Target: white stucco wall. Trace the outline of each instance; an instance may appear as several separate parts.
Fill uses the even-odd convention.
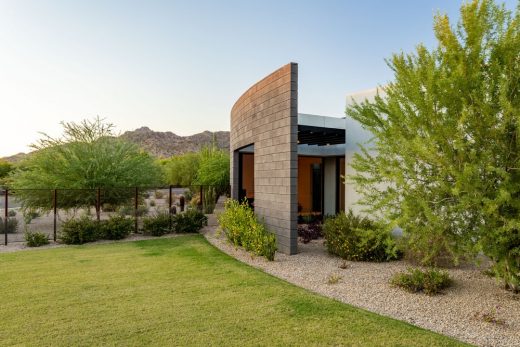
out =
[[[360,123],[348,117],[346,119],[346,134],[345,157],[345,170],[346,176],[354,174],[355,172],[351,165],[354,154],[360,152],[359,144],[363,144],[371,139],[371,133],[363,129]],[[356,191],[354,183],[351,182],[347,179],[345,187],[345,209],[347,212],[350,208],[356,213],[361,213],[364,207],[358,204],[360,196]],[[383,90],[376,88],[372,89],[347,95],[346,106],[352,105],[354,101],[357,102],[361,102],[366,99],[373,100],[379,90],[379,95],[383,95]]]

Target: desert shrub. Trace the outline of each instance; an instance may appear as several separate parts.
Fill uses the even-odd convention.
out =
[[[23,212],[23,216],[24,222],[25,224],[29,224],[31,223],[33,219],[40,217],[41,215],[39,211],[35,210],[28,209]]]
[[[8,213],[8,217],[15,217],[17,213],[16,212],[15,210],[9,210]]]
[[[40,246],[49,244],[49,242],[47,234],[40,232],[26,231],[24,235],[25,240],[28,247],[40,247]]]
[[[323,226],[323,231],[329,253],[336,255],[348,260],[357,261],[374,261],[378,262],[398,259],[401,255],[396,243],[392,237],[390,232],[366,217],[356,216],[351,210],[347,214],[341,213],[334,217],[327,218]]]
[[[98,222],[91,219],[87,216],[84,216],[78,219],[69,219],[63,223],[61,232],[60,237],[62,242],[68,244],[81,244],[95,241],[99,239],[103,236],[100,230],[100,226]]]
[[[264,224],[259,222],[251,208],[245,200],[241,203],[236,200],[230,199],[225,202],[225,211],[217,217],[221,228],[228,240],[236,246],[242,246],[248,251],[254,254],[265,257],[269,260],[274,260],[276,249],[276,239],[275,235],[267,230]]]
[[[164,197],[164,193],[162,191],[158,190],[157,189],[154,193],[155,199],[163,199]]]
[[[161,236],[170,232],[171,232],[170,227],[170,215],[166,212],[157,212],[156,214],[143,218],[143,229],[144,233],[149,235],[156,236]]]
[[[188,210],[188,211],[176,215],[174,220],[175,226],[175,231],[179,233],[193,233],[197,232],[207,224],[207,217],[201,212],[197,210]]]
[[[18,228],[18,220],[12,217],[8,217],[7,220],[7,233],[16,233]],[[0,216],[0,234],[6,233],[5,232],[5,225],[4,218],[3,220]]]
[[[123,216],[135,216],[135,210],[134,206],[127,205],[123,205],[118,209],[118,213]],[[144,205],[139,205],[137,209],[137,215],[140,217],[145,215],[148,214],[149,210],[148,206]]]
[[[135,225],[133,219],[122,216],[112,216],[107,220],[102,222],[100,226],[100,238],[112,240],[116,240],[123,239],[129,235],[134,229]]]
[[[157,206],[156,205],[156,201],[154,200],[150,200],[149,205],[151,207]]]
[[[102,211],[105,212],[116,212],[116,206],[113,204],[108,203],[104,203],[102,206]]]
[[[406,272],[397,273],[393,276],[390,282],[393,285],[404,289],[411,292],[423,292],[429,295],[439,294],[445,289],[451,286],[453,282],[447,271],[441,271],[433,268],[426,270],[422,270],[418,268],[411,268]]]
[[[311,222],[313,223],[306,224],[302,224],[298,225],[298,235],[300,239],[303,243],[307,243],[311,241],[319,238],[323,236],[322,228],[322,224],[318,222]]]

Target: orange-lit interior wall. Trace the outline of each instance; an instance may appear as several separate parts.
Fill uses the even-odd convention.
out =
[[[299,210],[301,208],[301,213],[307,213],[312,212],[312,194],[311,189],[312,185],[311,178],[311,164],[321,164],[323,160],[319,157],[310,157],[298,156],[298,200]]]
[[[242,188],[246,190],[246,197],[249,199],[254,199],[254,154],[246,154],[245,152],[242,156]]]

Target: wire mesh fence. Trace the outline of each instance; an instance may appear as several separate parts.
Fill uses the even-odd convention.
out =
[[[26,232],[33,232],[44,233],[49,240],[59,241],[61,226],[67,221],[85,216],[98,221],[106,220],[117,215],[133,219],[134,223],[134,233],[141,233],[143,218],[165,212],[171,216],[192,209],[197,209],[207,214],[212,212],[219,196],[228,192],[229,187],[202,186],[163,186],[161,187],[124,187],[81,189],[18,189],[0,188],[0,235],[3,239],[0,244],[6,245],[12,242],[24,242]]]

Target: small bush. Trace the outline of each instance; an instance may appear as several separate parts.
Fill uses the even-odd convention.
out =
[[[87,216],[84,216],[78,219],[70,219],[63,223],[61,232],[60,237],[62,242],[68,244],[81,244],[95,241],[101,238],[102,234],[100,231],[100,227],[98,222],[91,219]]]
[[[108,203],[104,203],[102,206],[103,213],[104,212],[116,212],[116,206],[115,206],[112,204]]]
[[[323,236],[322,227],[321,223],[317,222],[311,222],[313,223],[306,224],[302,224],[298,225],[298,235],[300,239],[303,243],[308,243],[312,240],[318,239],[319,238]]]
[[[8,216],[7,221],[7,233],[16,233],[18,228],[18,221],[17,219],[12,217],[10,219]],[[4,218],[3,220],[0,216],[0,234],[4,234],[5,232],[5,225]]]
[[[8,213],[8,217],[15,217],[17,214],[15,210],[9,210]]]
[[[176,215],[174,220],[175,224],[175,231],[179,233],[196,233],[207,224],[207,217],[201,212],[197,210],[188,210],[188,211]]]
[[[392,285],[397,286],[411,292],[423,292],[429,295],[439,294],[445,289],[451,286],[453,282],[447,272],[434,269],[429,269],[424,271],[418,268],[411,268],[406,272],[398,273],[394,275],[390,281]]]
[[[164,193],[162,191],[158,190],[156,190],[154,194],[156,200],[157,199],[163,199],[164,197]]]
[[[328,278],[326,283],[330,285],[339,283],[339,282],[342,278],[343,277],[337,274],[331,274]]]
[[[117,240],[126,238],[135,228],[134,220],[123,216],[112,216],[107,220],[102,222],[100,226],[100,238],[111,240]]]
[[[41,215],[38,211],[32,210],[27,210],[23,212],[23,216],[24,222],[25,224],[29,224],[31,223],[33,219],[40,217]]]
[[[225,211],[217,217],[221,228],[228,240],[236,246],[242,246],[248,251],[260,256],[264,256],[270,261],[274,260],[276,249],[276,238],[274,234],[268,231],[264,225],[258,221],[251,208],[245,200],[241,203],[236,200],[230,199],[225,202]]]
[[[156,201],[154,200],[150,200],[149,205],[151,207],[157,206],[156,205]]]
[[[151,216],[143,218],[143,229],[144,233],[149,235],[156,236],[161,236],[171,232],[170,228],[170,215],[166,212],[159,212]]]
[[[126,205],[119,207],[118,213],[123,216],[135,216],[135,211],[136,213],[134,206]],[[140,217],[145,215],[148,214],[149,210],[148,206],[144,205],[139,205],[137,209],[137,215]]]
[[[47,234],[40,232],[38,232],[26,231],[24,237],[26,241],[26,243],[28,247],[40,247],[40,246],[49,244],[49,242]]]
[[[329,253],[340,256],[344,259],[355,261],[374,261],[378,262],[394,260],[401,258],[401,253],[395,241],[392,237],[390,232],[379,226],[368,218],[354,215],[351,210],[347,214],[341,213],[334,217],[327,218],[323,226],[323,231]]]

